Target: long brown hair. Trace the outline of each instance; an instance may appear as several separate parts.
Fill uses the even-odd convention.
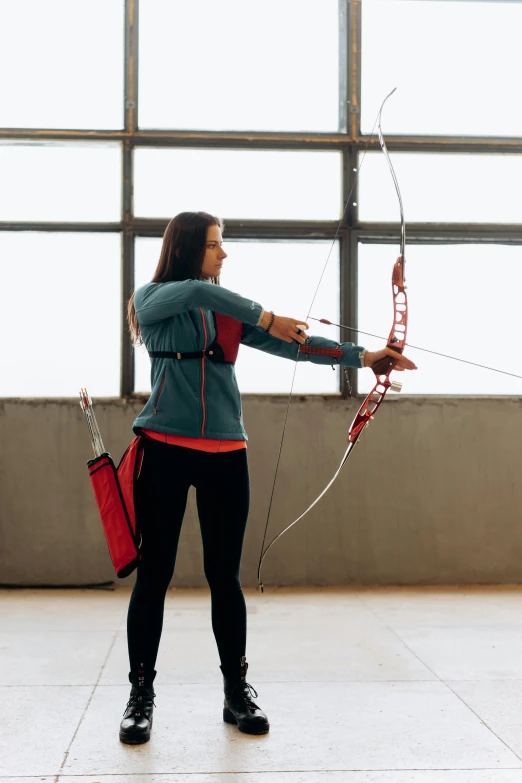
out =
[[[210,226],[217,225],[222,231],[224,227],[223,221],[218,217],[200,211],[198,212],[182,212],[171,219],[164,233],[162,246],[158,264],[151,282],[160,283],[190,279],[199,279],[205,254],[207,230]],[[138,346],[143,342],[134,306],[134,292],[129,300],[127,308],[127,318],[132,344]],[[213,277],[210,281],[215,284],[219,284],[219,278]]]

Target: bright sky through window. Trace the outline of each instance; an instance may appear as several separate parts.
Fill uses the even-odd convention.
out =
[[[365,0],[362,4],[362,131],[370,133],[383,98],[392,87],[397,87],[397,96],[386,106],[386,133],[391,134],[428,135],[522,136],[522,111],[520,99],[520,83],[522,76],[522,49],[520,42],[522,27],[522,2],[468,2],[433,0]]]
[[[143,128],[186,128],[216,130],[301,131],[338,131],[338,20],[339,0],[263,0],[262,4],[240,0],[199,0],[195,2],[172,2],[168,0],[147,0],[140,4],[140,38],[139,125]]]

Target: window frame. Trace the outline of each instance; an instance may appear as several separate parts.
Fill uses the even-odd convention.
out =
[[[133,206],[133,152],[141,146],[284,150],[339,150],[343,157],[343,202],[346,206],[342,221],[292,221],[230,220],[224,215],[227,237],[238,239],[338,239],[340,243],[341,322],[357,327],[357,286],[358,242],[398,245],[401,228],[398,223],[361,223],[358,218],[356,171],[360,154],[366,149],[380,150],[377,136],[362,135],[360,126],[361,84],[361,28],[363,17],[361,0],[339,0],[339,133],[293,133],[186,131],[156,131],[138,127],[138,74],[139,0],[125,0],[124,91],[124,128],[117,130],[68,130],[0,128],[0,140],[73,141],[117,141],[121,143],[122,166],[122,216],[118,223],[84,223],[0,221],[0,231],[121,232],[121,265],[122,297],[120,304],[121,342],[120,396],[126,398],[143,397],[134,392],[134,352],[127,333],[126,305],[134,289],[134,243],[137,236],[162,236],[168,221],[163,219],[142,219],[135,217]],[[419,242],[437,244],[479,242],[522,245],[522,224],[463,224],[407,223],[407,244]],[[417,152],[522,153],[522,138],[462,137],[388,136],[384,127],[387,146],[392,156],[394,151]],[[347,398],[357,387],[357,370],[351,369],[347,374],[340,373],[341,386],[338,397]],[[495,100],[489,102],[489,110],[494,112]]]

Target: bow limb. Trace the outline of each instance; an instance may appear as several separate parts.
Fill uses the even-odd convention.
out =
[[[264,590],[261,575],[262,566],[266,556],[274,544],[288,531],[305,517],[319,502],[325,495],[337,479],[351,454],[363,431],[369,424],[385,396],[387,388],[394,388],[393,382],[389,382],[385,390],[381,387],[381,383],[378,379],[375,386],[365,398],[351,424],[348,433],[348,445],[341,461],[333,476],[325,487],[310,505],[291,523],[275,536],[263,552],[258,565],[258,582],[260,589]]]
[[[393,349],[397,354],[402,354],[406,343],[408,315],[408,306],[405,279],[405,250],[406,236],[404,212],[402,199],[398,182],[387,148],[382,131],[381,122],[383,107],[390,96],[395,92],[395,87],[386,97],[381,105],[378,117],[378,130],[381,147],[387,161],[397,194],[400,210],[401,229],[400,254],[394,265],[392,275],[392,289],[394,316],[392,325],[387,342],[387,347]],[[351,425],[349,432],[349,440],[357,439],[376,413],[383,401],[388,390],[401,391],[402,384],[390,380],[390,375],[396,366],[398,359],[387,356],[372,365],[372,369],[376,377],[375,385],[364,401]]]
[[[288,531],[308,514],[308,513],[322,498],[330,488],[337,478],[345,464],[356,442],[349,442],[349,443],[342,460],[334,475],[326,486],[318,496],[308,507],[304,512],[285,528],[271,541],[262,554],[258,568],[258,584],[263,592],[264,587],[261,578],[261,571],[264,560],[266,556],[274,544]]]
[[[406,342],[408,314],[408,305],[406,292],[405,269],[405,256],[406,230],[402,198],[395,171],[389,155],[382,131],[381,122],[383,107],[390,96],[395,92],[395,87],[386,97],[381,105],[378,117],[378,130],[381,147],[387,161],[399,202],[401,227],[400,253],[394,265],[392,275],[392,290],[394,313],[394,318],[387,342],[387,347],[392,349],[399,354],[403,353]],[[401,390],[401,384],[391,382],[389,376],[395,367],[398,360],[387,356],[373,365],[372,369],[378,378],[372,393],[377,404],[371,411],[371,404],[368,409],[373,413],[378,409],[386,393],[390,387],[397,391]]]
[[[261,577],[261,571],[264,560],[269,551],[276,542],[288,531],[305,517],[319,502],[325,495],[339,476],[354,448],[363,430],[369,423],[372,417],[371,413],[366,414],[372,402],[372,396],[376,387],[369,393],[360,407],[350,427],[348,434],[348,444],[339,466],[336,470],[333,476],[325,487],[312,503],[291,523],[273,538],[262,554],[258,568],[258,583],[262,591],[264,589]]]
[[[403,204],[402,198],[396,174],[391,161],[382,131],[381,122],[383,109],[386,102],[396,90],[395,87],[385,98],[381,105],[378,116],[378,131],[380,144],[388,164],[398,198],[400,211],[401,229],[400,258],[401,256],[404,260],[406,239],[406,229]]]

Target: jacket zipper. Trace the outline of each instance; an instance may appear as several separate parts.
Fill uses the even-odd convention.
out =
[[[201,430],[202,435],[204,438],[204,434],[206,419],[206,409],[204,396],[205,386],[205,355],[202,358],[202,387],[201,394],[203,413],[202,429]],[[208,338],[207,331],[206,323],[203,310],[202,308],[198,308],[200,309],[205,337],[204,348],[203,350],[206,352]]]
[[[165,380],[166,368],[165,366],[163,373],[162,379],[159,390],[158,391],[153,412],[155,416],[157,413],[157,409],[162,391],[164,386]]]

